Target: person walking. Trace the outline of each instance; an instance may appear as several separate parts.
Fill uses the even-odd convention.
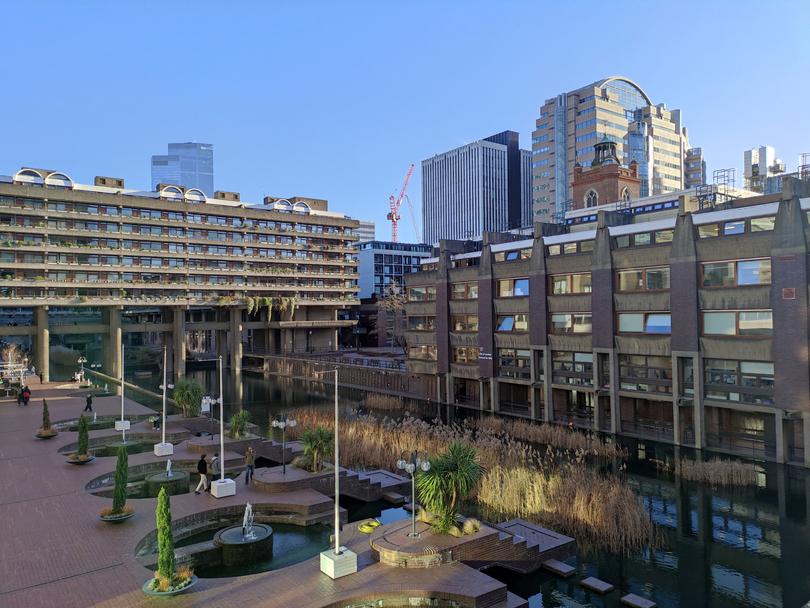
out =
[[[17,404],[18,406],[22,406],[23,404],[23,391],[21,390],[20,389],[17,393]]]
[[[200,475],[200,480],[195,490],[195,494],[200,494],[200,488],[204,491],[208,491],[208,478],[207,480],[208,465],[205,454],[203,454],[197,464],[197,471]]]
[[[39,375],[40,383],[43,384],[44,384],[44,376],[43,372],[39,372],[38,377]]]
[[[86,412],[92,412],[93,410],[92,403],[93,405],[93,399],[91,394],[86,395],[86,403],[85,407],[83,411]]]
[[[249,485],[252,479],[254,473],[255,459],[255,455],[254,451],[252,447],[248,447],[245,454],[244,460],[246,468],[246,485]]]
[[[25,385],[22,390],[23,404],[27,407],[30,400],[31,394],[30,388],[26,385]]]

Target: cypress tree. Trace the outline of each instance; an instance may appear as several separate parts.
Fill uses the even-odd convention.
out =
[[[44,398],[43,400],[42,423],[42,429],[47,431],[51,428],[51,424],[47,402]]]
[[[126,504],[127,494],[128,468],[128,456],[126,446],[119,446],[117,453],[117,461],[115,473],[115,481],[113,499],[112,514],[118,515],[123,513]]]
[[[166,491],[165,487],[161,487],[158,497],[156,513],[156,519],[158,546],[158,574],[171,582],[174,578],[175,574],[175,559],[171,521],[172,521],[169,495]]]
[[[88,425],[87,418],[82,414],[79,419],[78,426],[78,441],[77,454],[80,456],[87,455],[88,451]]]

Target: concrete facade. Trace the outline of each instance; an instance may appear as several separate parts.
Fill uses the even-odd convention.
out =
[[[0,316],[6,319],[1,336],[30,341],[36,366],[47,378],[55,355],[62,366],[74,366],[79,353],[88,354],[88,345],[97,344],[101,352],[98,360],[105,374],[117,377],[120,372],[122,343],[157,348],[165,343],[174,375],[183,375],[187,355],[222,355],[238,371],[244,347],[274,352],[297,352],[337,349],[337,329],[355,321],[338,320],[338,311],[357,304],[357,274],[353,246],[358,221],[328,210],[326,200],[301,198],[283,199],[269,197],[260,205],[241,203],[237,193],[217,193],[216,198],[207,198],[198,190],[167,186],[154,193],[123,189],[123,179],[114,186],[102,185],[115,178],[98,178],[94,186],[78,184],[62,173],[25,168],[12,176],[0,178]]]
[[[409,372],[436,376],[442,403],[627,436],[778,461],[810,464],[810,374],[808,364],[808,252],[810,189],[808,182],[792,180],[781,197],[740,198],[717,209],[691,210],[683,196],[678,205],[649,217],[616,211],[596,210],[593,223],[582,225],[537,224],[531,240],[508,234],[487,234],[480,243],[443,241],[419,272],[406,277],[408,318],[436,319],[419,325],[436,330],[409,332]]]

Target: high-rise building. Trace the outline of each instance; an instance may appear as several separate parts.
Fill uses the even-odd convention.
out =
[[[359,227],[356,232],[359,242],[363,242],[374,241],[376,238],[375,222],[367,221],[360,220]]]
[[[151,185],[154,190],[158,184],[169,184],[178,185],[188,188],[197,188],[209,196],[213,195],[214,190],[213,171],[214,173],[213,144],[188,142],[184,143],[168,143],[168,155],[153,155],[151,159]]]
[[[359,298],[368,298],[375,294],[379,297],[387,295],[391,287],[395,285],[402,287],[404,274],[418,271],[421,258],[430,256],[432,249],[430,245],[371,240],[366,242],[360,241],[356,244],[360,293]]]
[[[529,195],[521,180],[527,152],[519,150],[519,134],[510,130],[457,148],[422,161],[422,200],[423,238],[426,243],[434,243],[447,238],[461,239],[479,236],[486,231],[502,231],[521,227],[532,220],[522,217],[530,203],[521,197]]]
[[[685,161],[685,170],[684,187],[688,189],[707,184],[706,163],[703,155],[702,148],[691,148],[687,150]]]
[[[771,177],[785,173],[786,169],[785,163],[781,159],[777,158],[775,150],[772,146],[766,145],[744,151],[744,171],[745,187],[750,190],[757,192],[764,192],[767,179]]]
[[[614,76],[546,100],[541,109],[532,140],[532,192],[534,217],[539,221],[553,221],[556,213],[560,218],[569,205],[575,163],[587,168],[593,160],[593,145],[599,141],[609,140],[621,147],[619,156],[625,164],[636,160],[641,181],[642,197],[684,188],[683,167],[688,141],[679,110],[668,110],[664,104],[655,104],[637,83],[624,77]]]

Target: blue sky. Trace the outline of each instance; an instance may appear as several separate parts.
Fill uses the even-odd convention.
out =
[[[736,166],[741,183],[742,149],[770,143],[793,170],[800,152],[810,152],[810,77],[810,2],[620,2],[415,1],[147,2],[4,2],[0,26],[5,72],[1,102],[4,128],[0,137],[0,173],[11,173],[23,164],[64,170],[83,183],[98,174],[125,177],[128,187],[149,187],[149,155],[162,153],[168,141],[205,141],[215,145],[215,186],[220,189],[241,191],[243,199],[256,203],[265,195],[328,197],[332,209],[377,222],[378,239],[391,234],[385,219],[388,196],[399,187],[410,163],[418,166],[408,191],[419,215],[421,159],[505,129],[518,130],[527,149],[538,108],[547,97],[617,73],[638,81],[655,102],[682,109],[692,145],[703,147],[710,169]],[[409,214],[402,210],[401,241],[414,237]]]

